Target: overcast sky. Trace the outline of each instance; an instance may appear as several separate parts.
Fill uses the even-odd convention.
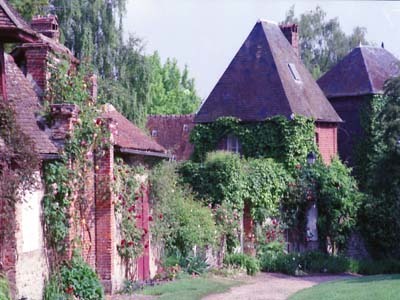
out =
[[[362,26],[367,28],[367,40],[374,42],[378,45],[383,41],[387,49],[400,59],[400,2],[394,1],[285,1],[263,0],[128,0],[125,22],[125,33],[131,32],[145,40],[147,54],[157,50],[164,61],[168,57],[176,57],[181,67],[188,64],[190,75],[195,78],[198,93],[203,98],[207,97],[259,18],[278,22],[282,21],[291,5],[295,5],[295,15],[314,9],[318,4],[327,14],[327,18],[338,17],[341,27],[346,33],[350,33],[355,26]]]

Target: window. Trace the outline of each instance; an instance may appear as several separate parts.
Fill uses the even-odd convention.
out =
[[[318,147],[319,145],[319,133],[316,132],[315,135],[315,142]]]
[[[230,134],[230,135],[227,136],[227,139],[226,150],[235,153],[240,153],[241,149],[241,147],[238,138],[235,136]]]
[[[154,128],[151,132],[151,136],[153,137],[157,137],[158,133],[159,132],[155,129]]]
[[[187,124],[184,124],[183,127],[183,132],[188,132],[189,130],[189,128]]]
[[[289,71],[290,69],[291,74],[296,81],[301,81],[301,79],[299,74],[296,68],[296,67],[293,63],[289,63],[288,65]]]

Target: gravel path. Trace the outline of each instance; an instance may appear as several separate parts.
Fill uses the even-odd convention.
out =
[[[213,294],[202,299],[205,300],[279,300],[287,299],[291,295],[298,291],[315,285],[324,282],[341,279],[349,278],[352,276],[346,275],[330,275],[294,277],[275,273],[261,273],[256,276],[251,278],[243,285],[231,288],[229,292],[218,294]]]

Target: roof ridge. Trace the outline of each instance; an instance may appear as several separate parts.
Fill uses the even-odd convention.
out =
[[[362,60],[363,66],[364,64],[365,69],[368,79],[368,84],[370,88],[371,91],[375,90],[374,89],[372,84],[372,80],[370,75],[369,68],[366,62],[363,51],[362,52],[362,47],[359,47],[355,49],[359,49],[361,54]]]
[[[270,44],[269,38],[264,29],[263,25],[261,25],[264,34],[263,34],[267,43],[267,45],[270,50],[271,54],[273,58],[273,63],[275,67],[280,79],[279,82],[280,86],[281,86],[287,100],[286,102],[288,103],[291,113],[293,113],[293,108],[290,101],[289,100],[289,96],[287,92],[283,83],[282,76],[280,69],[280,67],[279,69],[276,62],[277,60],[277,58],[275,54],[274,47],[271,47]],[[275,25],[278,27],[279,31],[281,31],[277,23],[273,24],[273,23],[270,24]],[[290,46],[291,47],[292,47],[287,39],[285,37],[285,39]]]

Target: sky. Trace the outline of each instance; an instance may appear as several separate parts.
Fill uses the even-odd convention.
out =
[[[145,41],[145,52],[150,54],[157,50],[163,61],[168,57],[173,57],[177,59],[180,67],[187,65],[189,69],[189,73],[195,80],[197,90],[202,99],[207,97],[252,29],[257,20],[264,19],[279,22],[285,19],[286,12],[295,4],[295,15],[312,10],[318,5],[327,13],[327,19],[337,17],[342,29],[349,35],[354,27],[361,26],[367,28],[367,40],[379,45],[384,41],[385,48],[400,59],[400,2],[394,1],[285,1],[263,0],[128,0],[126,16],[124,20],[125,34],[132,33]]]

